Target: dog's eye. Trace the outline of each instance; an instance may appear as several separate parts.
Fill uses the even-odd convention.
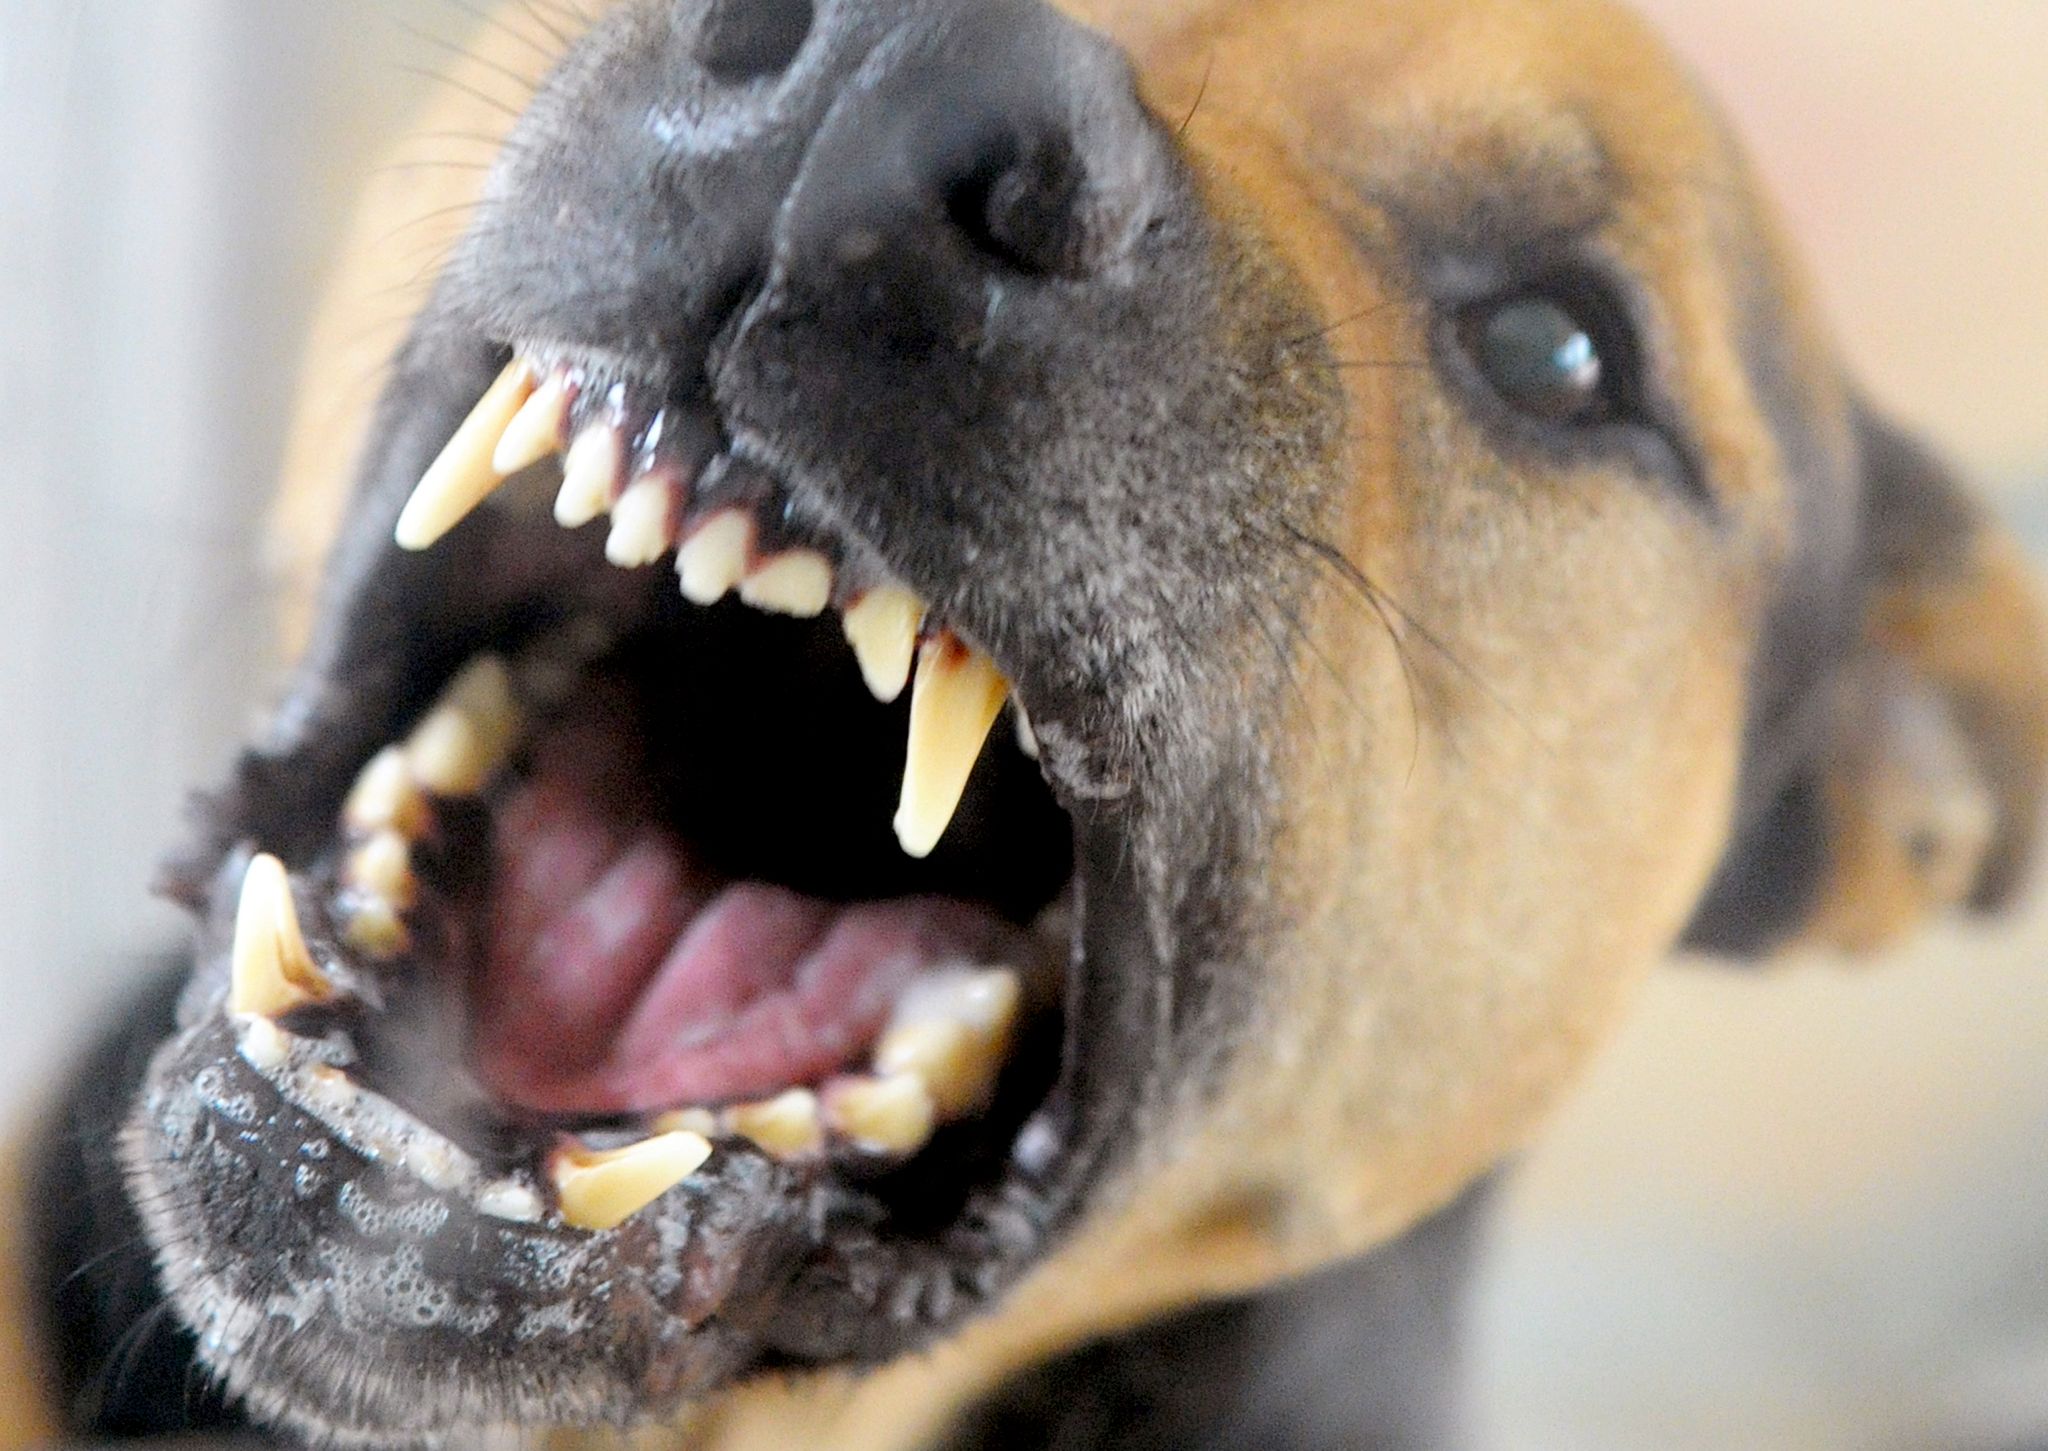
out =
[[[1539,422],[1554,426],[1582,426],[1604,421],[1615,413],[1616,363],[1601,346],[1602,326],[1585,311],[1556,296],[1536,292],[1480,304],[1468,310],[1461,321],[1460,340],[1486,384],[1511,408]]]

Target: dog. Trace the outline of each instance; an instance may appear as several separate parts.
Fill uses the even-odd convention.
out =
[[[1637,18],[1597,0],[617,0],[588,22],[508,5],[479,65],[553,30],[561,58],[515,117],[462,90],[440,124],[503,144],[353,446],[312,434],[291,517],[334,540],[292,690],[166,875],[197,921],[194,948],[83,1069],[25,1195],[41,1381],[12,1397],[77,1437],[259,1427],[330,1446],[418,1444],[529,1430],[708,1449],[1456,1445],[1456,1299],[1492,1174],[1537,1126],[1654,966],[1680,944],[1751,962],[1804,947],[1877,951],[1941,911],[2000,907],[2024,879],[2048,757],[2042,622],[2023,557],[1936,460],[1869,407],[1830,346],[1772,212],[1721,121]],[[357,285],[417,264],[382,247],[357,260]]]

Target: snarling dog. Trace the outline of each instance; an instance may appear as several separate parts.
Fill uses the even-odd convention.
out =
[[[298,683],[171,875],[200,922],[193,968],[88,1075],[120,1130],[47,1171],[63,1187],[113,1138],[156,1271],[122,1313],[171,1312],[134,1342],[94,1276],[101,1230],[58,1212],[58,1343],[73,1371],[139,1355],[166,1426],[193,1362],[257,1421],[332,1444],[410,1443],[496,1428],[661,1425],[691,1446],[1427,1444],[1447,1434],[1439,1364],[1474,1185],[1524,1140],[1653,965],[1682,943],[1751,958],[1803,942],[1878,947],[1935,910],[2007,899],[2034,833],[2047,731],[2039,622],[2017,553],[1849,384],[1723,127],[1634,20],[1592,0],[1102,0],[625,0],[577,35],[517,122],[375,412]]]

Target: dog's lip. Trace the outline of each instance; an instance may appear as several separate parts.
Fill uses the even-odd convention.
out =
[[[883,1357],[916,1346],[954,1323],[967,1307],[999,1292],[1039,1256],[1052,1234],[1082,1201],[1109,1154],[1129,1093],[1147,1070],[1111,1027],[1132,1015],[1098,1007],[1100,1000],[1149,975],[1119,958],[1142,934],[1104,930],[1105,921],[1139,915],[1112,902],[1127,889],[1119,811],[1079,802],[1069,808],[1086,861],[1077,857],[1074,938],[1066,989],[1067,1028],[1057,1085],[1011,1145],[1007,1164],[947,1230],[927,1241],[887,1243],[848,1221],[844,1238],[816,1240],[788,1267],[777,1308],[749,1330],[760,1352],[785,1361],[827,1363]],[[269,1103],[269,1113],[303,1117],[319,1104],[297,1103],[256,1065],[274,1059],[277,1041],[260,1034],[234,1043],[232,1064],[221,1057],[216,1015],[206,1014],[165,1051],[151,1077],[158,1090],[202,1060],[227,1067],[234,1087]],[[292,1047],[317,1094],[333,1082],[332,1063],[321,1073],[318,1044]],[[755,1177],[781,1171],[741,1149],[721,1172]],[[889,1284],[921,1308],[910,1316],[880,1297]],[[147,1154],[147,1110],[131,1133],[131,1155]],[[472,1198],[493,1196],[500,1186],[482,1180],[468,1185]],[[1031,678],[1023,663],[999,661],[1015,680]],[[503,1222],[507,1200],[498,1192],[490,1222]],[[815,1219],[830,1219],[829,1204],[813,1204]],[[209,918],[219,924],[229,913],[218,902]],[[189,1225],[164,1229],[165,1236],[189,1235]],[[221,882],[233,874],[237,860],[222,863]],[[430,1173],[447,1172],[438,1157]]]

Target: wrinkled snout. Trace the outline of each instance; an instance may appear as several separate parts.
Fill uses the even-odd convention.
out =
[[[1168,147],[1138,100],[1129,64],[1112,45],[1036,0],[671,0],[629,6],[606,20],[551,80],[514,136],[478,227],[451,277],[451,287],[489,331],[612,351],[688,385],[738,308],[772,278],[896,343],[956,336],[988,310],[990,289],[1014,278],[1091,278],[1114,268],[1162,208],[1171,178]]]

